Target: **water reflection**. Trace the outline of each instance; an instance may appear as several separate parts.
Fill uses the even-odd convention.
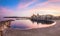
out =
[[[15,20],[17,21],[13,21],[11,24],[11,28],[20,29],[27,29],[38,28],[48,27],[52,26],[56,24],[56,22],[52,24],[46,25],[48,24],[40,24],[42,23],[37,24],[36,22],[33,23],[32,21],[28,20]]]

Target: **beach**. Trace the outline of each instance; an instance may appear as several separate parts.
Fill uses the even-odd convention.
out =
[[[57,23],[53,26],[44,28],[37,28],[26,30],[20,30],[8,28],[5,33],[2,34],[5,36],[60,36],[60,20],[56,20]]]

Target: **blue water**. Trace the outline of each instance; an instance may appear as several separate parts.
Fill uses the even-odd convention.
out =
[[[29,28],[29,26],[31,22],[26,20],[15,20],[17,21],[13,21],[10,26],[12,27],[10,28],[19,29],[25,29]],[[28,24],[28,22],[29,22],[29,23]]]

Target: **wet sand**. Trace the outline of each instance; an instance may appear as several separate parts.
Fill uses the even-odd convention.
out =
[[[7,29],[5,33],[4,34],[3,32],[4,36],[60,36],[60,20],[57,21],[56,19],[56,23],[57,22],[54,26],[44,28],[40,28],[27,30],[23,30],[11,29],[12,28]]]

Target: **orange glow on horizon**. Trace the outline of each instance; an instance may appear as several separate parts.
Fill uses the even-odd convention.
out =
[[[56,8],[35,8],[31,10],[33,13],[34,14],[38,14],[43,15],[50,14],[56,16],[60,16],[60,10]]]

